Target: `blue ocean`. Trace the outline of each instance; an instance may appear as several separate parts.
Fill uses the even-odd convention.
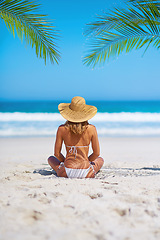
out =
[[[97,129],[99,136],[110,137],[119,137],[117,136],[125,137],[148,136],[146,137],[156,136],[160,136],[160,101],[86,101],[87,104],[96,106],[98,109],[98,113],[88,122],[95,125]],[[60,124],[64,123],[65,121],[59,113],[58,110],[58,104],[61,102],[68,102],[66,101],[34,101],[8,102],[0,101],[0,137],[37,136],[55,136],[57,128]]]

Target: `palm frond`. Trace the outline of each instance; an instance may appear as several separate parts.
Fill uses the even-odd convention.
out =
[[[89,35],[89,52],[83,60],[84,64],[94,66],[98,63],[105,62],[106,58],[118,55],[123,51],[130,52],[133,48],[138,49],[146,45],[146,51],[151,44],[158,49],[160,46],[160,12],[157,6],[160,1],[143,0],[130,0],[127,5],[126,9],[121,9],[115,8],[110,14],[106,15],[100,17],[102,21],[98,21],[90,24],[85,33]]]
[[[58,50],[55,42],[57,41],[58,35],[57,31],[56,31],[51,22],[47,19],[47,15],[39,14],[36,13],[40,5],[35,3],[34,1],[22,0],[0,0],[0,17],[5,23],[9,31],[15,36],[15,31],[22,42],[25,37],[25,41],[33,47],[35,47],[37,57],[43,58],[46,64],[47,57],[52,63],[58,63],[60,58],[60,54]]]
[[[140,4],[146,7],[148,7],[148,4],[152,3],[159,9],[160,8],[160,4],[159,0],[147,0],[149,1],[143,0],[137,0],[139,1],[135,0],[128,0],[128,2],[133,4],[135,6],[138,4]]]

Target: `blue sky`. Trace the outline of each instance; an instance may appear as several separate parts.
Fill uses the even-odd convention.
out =
[[[127,53],[123,53],[115,59],[111,59],[102,66],[93,69],[83,65],[82,58],[86,49],[86,41],[83,35],[85,24],[95,20],[96,14],[100,14],[116,6],[122,5],[123,1],[119,0],[109,1],[111,0],[101,0],[97,1],[87,0],[88,1],[80,0],[76,1],[70,0],[47,0],[49,1],[41,0],[41,12],[48,14],[50,19],[54,19],[54,24],[60,33],[60,39],[58,42],[61,54],[61,60],[59,65],[53,65],[48,62],[46,67],[43,60],[36,57],[35,50],[20,41],[19,37],[14,38],[8,31],[4,23],[0,21],[0,64],[1,68],[0,73],[0,100],[69,100],[74,96],[82,96],[89,100],[160,100],[160,73],[159,69],[160,59],[160,51],[151,47],[142,58],[144,49]]]

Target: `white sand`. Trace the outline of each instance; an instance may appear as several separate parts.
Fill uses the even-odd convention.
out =
[[[52,154],[53,143],[54,139],[50,138],[0,138],[0,158],[1,170],[0,191],[1,195],[0,202],[0,240],[7,240],[11,239],[21,240],[44,239],[67,240],[71,239],[78,240],[145,240],[160,239],[160,138],[100,138],[101,154],[104,157],[105,163],[102,170],[97,175],[95,179],[72,179],[58,178],[47,164],[46,160],[48,156]]]

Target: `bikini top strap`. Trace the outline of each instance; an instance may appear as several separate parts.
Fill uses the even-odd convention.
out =
[[[71,153],[75,154],[75,158],[76,160],[77,148],[76,150],[77,147],[80,148],[85,147],[89,147],[89,144],[88,146],[67,146],[65,147],[70,147],[69,153]]]

